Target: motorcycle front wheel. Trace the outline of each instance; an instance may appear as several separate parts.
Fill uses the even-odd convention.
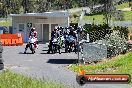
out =
[[[35,49],[33,44],[30,45],[30,49],[32,52],[33,55],[35,53]]]

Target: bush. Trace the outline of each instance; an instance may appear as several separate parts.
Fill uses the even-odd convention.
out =
[[[79,17],[78,14],[73,14],[74,19],[75,18]]]
[[[100,25],[96,25],[92,24],[91,26],[87,27],[86,25],[84,26],[85,30],[85,33],[88,33],[89,35],[90,42],[95,42],[97,40],[101,40],[106,41],[106,45],[108,50],[107,49],[108,55],[108,57],[114,56],[120,54],[124,54],[126,52],[127,48],[127,44],[126,42],[128,38],[128,35],[129,31],[127,27],[118,27],[120,26],[115,27],[111,30],[110,30],[111,28],[106,24]]]
[[[129,32],[128,27],[122,27],[116,26],[118,27],[114,27],[113,30],[119,31],[120,37],[125,37],[126,41],[128,38],[128,34]]]
[[[127,46],[126,40],[124,36],[122,35],[120,35],[120,31],[118,30],[116,31],[112,31],[114,32],[109,35],[105,36],[105,40],[103,41],[106,41],[107,51],[107,53],[108,57],[117,56],[115,55],[124,54],[126,52]]]
[[[108,34],[109,35],[114,31],[119,31],[119,35],[121,38],[125,38],[127,41],[128,37],[128,33],[129,33],[128,27],[118,27],[120,26],[115,27],[111,30],[109,29],[111,29],[108,25],[104,23],[105,24],[99,25],[94,25],[94,24],[86,26],[88,25],[86,25],[84,26],[85,32],[86,33],[90,34],[89,35],[90,42],[95,42],[96,40],[100,40],[104,39],[104,37]]]
[[[96,40],[100,40],[104,39],[105,35],[107,34],[111,34],[112,32],[113,31],[109,29],[111,28],[106,24],[105,23],[102,25],[95,25],[93,24],[89,27],[85,26],[87,25],[84,26],[85,30],[85,33],[88,33],[89,35],[90,42],[95,42]]]

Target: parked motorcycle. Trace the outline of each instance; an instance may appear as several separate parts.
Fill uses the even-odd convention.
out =
[[[65,46],[65,40],[64,36],[60,36],[60,44],[61,48],[64,48]]]
[[[75,54],[76,52],[76,46],[75,42],[76,44],[76,39],[72,36],[68,36],[65,41],[65,50],[66,54],[68,51],[69,53],[72,52],[73,46],[74,48]]]
[[[54,39],[50,40],[50,43],[48,47],[49,47],[48,52],[46,53],[50,53],[50,51],[53,53],[57,53],[58,50],[60,55],[61,54],[60,49],[60,44],[58,39],[56,38],[52,38]]]

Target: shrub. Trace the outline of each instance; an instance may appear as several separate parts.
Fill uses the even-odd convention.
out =
[[[122,35],[121,37],[120,32],[119,30],[115,30],[117,31],[112,31],[114,32],[109,35],[105,36],[104,42],[105,40],[106,42],[107,50],[107,54],[109,58],[110,57],[118,55],[122,53],[125,53],[127,48],[126,40],[124,36]]]
[[[97,40],[101,40],[104,39],[105,35],[108,34],[112,33],[112,29],[111,31],[110,28],[107,24],[104,23],[103,25],[96,25],[92,24],[91,26],[87,27],[86,25],[84,26],[85,30],[85,33],[88,33],[89,35],[90,42],[93,42]]]
[[[117,31],[118,30],[120,34],[121,37],[125,37],[126,41],[128,38],[128,34],[129,32],[128,27],[122,27],[116,26],[118,27],[115,27],[112,29]]]

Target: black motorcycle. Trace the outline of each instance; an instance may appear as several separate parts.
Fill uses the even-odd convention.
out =
[[[55,52],[56,54],[58,50],[60,55],[61,54],[59,41],[57,38],[52,38],[54,39],[50,40],[50,43],[48,47],[49,47],[48,52],[46,53],[50,53],[50,51],[54,54]]]
[[[65,41],[65,50],[66,54],[68,51],[69,53],[73,51],[76,53],[76,39],[72,36],[68,36]],[[73,49],[74,47],[74,51]]]

